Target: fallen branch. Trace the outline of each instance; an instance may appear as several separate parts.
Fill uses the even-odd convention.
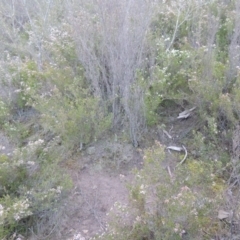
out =
[[[172,180],[173,180],[173,176],[170,168],[169,165],[167,168],[169,175],[171,179]]]
[[[185,152],[185,156],[184,157],[181,161],[182,162],[178,163],[176,167],[178,167],[178,166],[183,164],[185,161],[187,157],[188,153],[186,148],[182,145],[182,149],[183,148]]]
[[[196,109],[196,107],[193,107],[193,108],[186,110],[178,114],[180,115],[176,118],[179,119],[185,119],[189,117],[192,111]]]
[[[172,139],[172,136],[165,130],[163,130],[163,133],[170,139]]]

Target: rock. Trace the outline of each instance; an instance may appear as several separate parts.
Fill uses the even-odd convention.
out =
[[[94,148],[96,147],[90,147],[88,148],[87,148],[86,152],[88,152],[86,153],[90,155],[94,154],[96,149]]]

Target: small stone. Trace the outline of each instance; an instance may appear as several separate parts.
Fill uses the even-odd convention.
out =
[[[91,147],[87,148],[87,154],[91,155],[95,153],[95,147]]]

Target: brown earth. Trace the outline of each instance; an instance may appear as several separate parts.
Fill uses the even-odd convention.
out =
[[[131,181],[132,175],[131,170],[135,167],[140,167],[142,164],[142,158],[138,150],[132,147],[132,145],[125,143],[114,143],[107,141],[101,141],[89,148],[79,156],[78,161],[70,161],[67,165],[74,184],[74,189],[68,199],[67,210],[64,219],[64,228],[61,233],[61,239],[81,240],[90,238],[97,234],[105,231],[108,218],[107,214],[116,202],[123,204],[128,204],[128,197],[127,182]]]

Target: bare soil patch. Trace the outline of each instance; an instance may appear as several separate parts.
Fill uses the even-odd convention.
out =
[[[64,219],[63,227],[61,233],[61,239],[74,239],[73,236],[78,236],[77,239],[89,239],[93,236],[104,231],[105,231],[108,218],[107,214],[113,206],[116,201],[124,205],[128,203],[128,191],[126,185],[132,178],[131,170],[135,167],[140,167],[142,164],[142,158],[139,152],[129,144],[125,143],[113,143],[109,141],[100,141],[82,153],[78,160],[71,161],[67,164],[74,183],[74,189],[68,199]]]

